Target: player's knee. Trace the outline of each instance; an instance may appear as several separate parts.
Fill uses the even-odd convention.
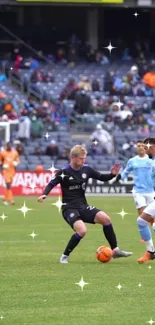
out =
[[[86,235],[87,231],[87,229],[84,223],[82,222],[84,221],[78,220],[79,221],[75,222],[74,227],[75,232],[81,237],[84,237]]]
[[[87,231],[86,227],[79,229],[78,232],[77,232],[80,237],[84,237],[86,235]]]
[[[109,216],[103,212],[101,211],[99,212],[98,212],[95,218],[95,223],[100,223],[98,224],[106,225],[111,224],[111,220]]]
[[[139,216],[137,219],[137,225],[141,227],[144,227],[148,225],[148,221],[144,219]]]
[[[9,190],[11,187],[11,183],[6,183],[6,188]]]

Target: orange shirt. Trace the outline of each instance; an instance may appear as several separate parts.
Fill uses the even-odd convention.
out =
[[[0,165],[2,165],[3,170],[5,170],[9,172],[10,173],[14,173],[15,171],[15,167],[20,163],[19,156],[18,152],[15,150],[13,149],[9,151],[5,150],[4,149],[1,153],[0,151]]]

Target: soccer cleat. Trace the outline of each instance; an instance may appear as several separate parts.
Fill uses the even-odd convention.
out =
[[[68,264],[68,256],[63,254],[62,255],[60,258],[60,263],[64,264]]]
[[[114,259],[124,257],[128,257],[132,255],[132,252],[128,252],[123,250],[117,249],[116,248],[113,252],[113,257]]]
[[[149,251],[145,252],[144,256],[138,259],[137,262],[140,263],[144,263],[151,260],[155,259],[155,252],[147,252]]]

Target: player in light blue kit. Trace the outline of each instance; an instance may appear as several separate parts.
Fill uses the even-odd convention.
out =
[[[151,260],[155,259],[155,250],[152,238],[152,235],[149,227],[149,223],[152,223],[155,219],[155,200],[147,206],[137,220],[137,224],[142,238],[145,242],[146,248],[146,250],[145,255],[138,259],[139,264],[140,263],[144,263]],[[155,138],[151,138],[144,139],[144,143],[146,146],[146,151],[150,158],[151,157],[153,162],[152,171],[152,179],[154,187],[155,187]]]
[[[154,201],[154,189],[151,172],[152,174],[152,168],[153,162],[148,156],[146,153],[146,149],[144,144],[143,142],[139,140],[136,144],[136,148],[138,155],[128,160],[127,164],[123,172],[118,176],[117,175],[117,180],[122,179],[126,179],[130,173],[132,173],[134,181],[133,192],[133,196],[136,206],[138,213],[138,215],[142,215],[141,214],[147,205]]]

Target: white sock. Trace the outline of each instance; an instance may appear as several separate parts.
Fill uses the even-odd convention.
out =
[[[119,250],[119,247],[117,247],[112,250],[116,251]]]
[[[152,252],[154,252],[154,247],[153,240],[151,239],[147,241],[145,241],[147,251]]]

